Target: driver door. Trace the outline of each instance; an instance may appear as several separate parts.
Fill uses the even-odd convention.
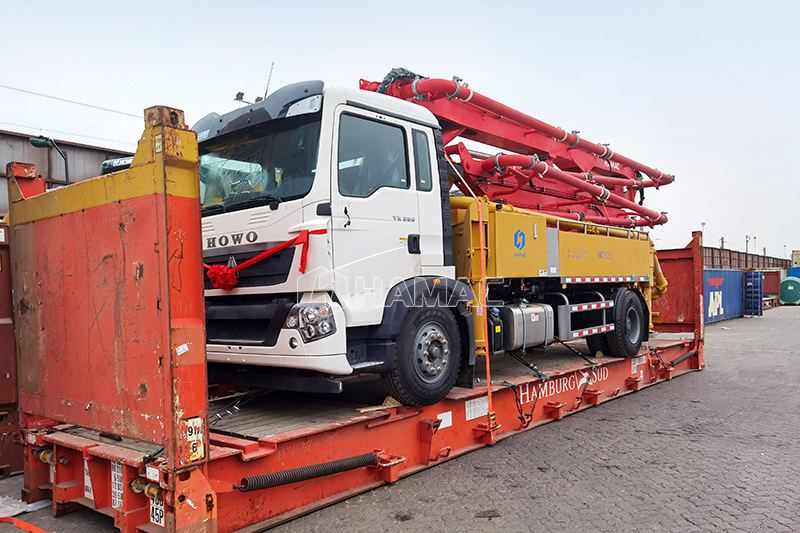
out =
[[[337,108],[331,175],[332,236],[335,291],[344,308],[348,326],[377,324],[381,321],[386,295],[391,287],[401,281],[421,274],[418,204],[412,178],[411,129],[401,120],[343,104]]]

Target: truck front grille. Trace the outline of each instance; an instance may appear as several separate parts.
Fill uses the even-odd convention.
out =
[[[294,255],[295,247],[289,247],[239,272],[239,281],[236,287],[247,287],[270,286],[285,283],[288,278]],[[210,265],[223,264],[228,265],[231,256],[238,265],[259,254],[262,250],[220,255],[208,255],[204,257],[204,262]],[[213,288],[209,279],[204,274],[204,288],[208,290]]]

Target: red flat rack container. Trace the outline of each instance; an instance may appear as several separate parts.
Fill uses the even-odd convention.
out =
[[[192,132],[183,129],[182,113],[165,107],[147,110],[146,129],[130,169],[25,200],[12,194],[13,265],[22,377],[20,402],[25,449],[24,496],[29,501],[51,497],[56,516],[81,505],[113,517],[121,531],[255,531],[412,474],[513,435],[703,367],[702,262],[699,233],[686,248],[660,257],[672,289],[656,306],[656,333],[635,359],[599,358],[593,366],[566,350],[548,350],[536,363],[551,378],[544,382],[523,367],[501,359],[492,368],[493,383],[477,382],[474,388],[455,388],[443,401],[425,408],[381,405],[382,395],[368,380],[340,400],[277,393],[258,397],[234,409],[229,399],[208,399],[205,355],[196,143]],[[488,424],[487,386],[491,387],[497,426]],[[70,233],[53,231],[56,226],[74,228]]]

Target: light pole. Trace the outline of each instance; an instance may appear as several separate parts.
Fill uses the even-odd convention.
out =
[[[28,138],[32,146],[40,148],[54,148],[64,160],[65,169],[65,185],[70,185],[69,174],[68,157],[66,152],[63,151],[52,138],[46,137],[42,135],[38,135],[40,136]]]
[[[749,246],[750,236],[748,235],[746,235],[746,246],[745,255],[746,253],[744,260],[745,258],[745,268],[747,268],[748,262],[748,258]]]
[[[703,232],[704,234],[704,229],[706,224],[705,222],[701,222],[701,232]]]

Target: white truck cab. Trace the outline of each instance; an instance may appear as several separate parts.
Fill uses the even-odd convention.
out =
[[[470,383],[474,354],[471,340],[472,318],[466,304],[473,296],[468,286],[455,280],[450,237],[449,187],[442,157],[440,127],[432,112],[412,103],[369,91],[326,87],[318,80],[286,86],[259,102],[223,115],[210,114],[194,125],[199,144],[204,263],[236,265],[307,230],[326,230],[309,235],[306,271],[300,272],[301,247],[292,245],[239,272],[238,285],[231,290],[216,289],[205,279],[208,362],[287,368],[341,376],[363,371],[385,374],[391,393],[405,403],[424,404],[440,400],[460,377]],[[409,352],[407,357],[397,358],[398,351]]]

